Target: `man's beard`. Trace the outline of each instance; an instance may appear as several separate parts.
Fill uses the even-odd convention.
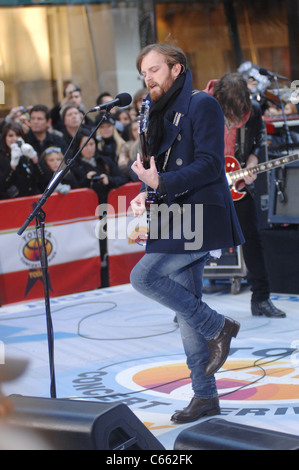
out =
[[[173,85],[174,81],[170,75],[169,76],[162,85],[161,85],[155,82],[150,85],[155,85],[155,89],[153,91],[149,86],[148,89],[152,102],[156,102],[160,100],[166,93],[171,87]]]

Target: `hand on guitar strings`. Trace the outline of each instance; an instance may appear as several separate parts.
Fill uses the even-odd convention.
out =
[[[258,160],[256,156],[253,154],[251,154],[248,159],[247,162],[246,166],[246,170],[248,170],[248,175],[244,176],[244,180],[247,185],[249,185],[253,183],[256,179],[257,178],[257,174],[253,173],[250,172],[250,168],[254,167],[258,164]]]
[[[135,162],[133,164],[131,168],[137,175],[140,180],[148,186],[153,189],[156,190],[159,184],[159,177],[155,162],[155,158],[153,157],[150,158],[150,167],[147,169],[145,169],[141,160],[140,154],[137,154],[137,158]]]
[[[147,194],[145,190],[144,192],[140,192],[131,202],[130,204],[132,208],[134,217],[141,217],[145,211],[146,209],[146,200]]]

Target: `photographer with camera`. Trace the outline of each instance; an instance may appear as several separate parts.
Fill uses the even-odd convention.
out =
[[[34,195],[40,193],[39,181],[44,172],[39,163],[38,156],[33,147],[29,144],[24,142],[24,136],[20,124],[16,122],[7,123],[3,129],[1,139],[0,168],[0,198],[5,199],[17,197],[21,197]]]
[[[8,124],[12,122],[16,122],[20,124],[23,132],[25,135],[28,132],[30,127],[29,122],[30,118],[29,115],[31,107],[31,106],[27,108],[23,106],[17,106],[12,108],[2,121],[0,125],[0,133],[2,133],[2,131],[6,124]]]

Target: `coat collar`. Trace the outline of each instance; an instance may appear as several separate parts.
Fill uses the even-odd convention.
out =
[[[182,116],[187,114],[192,94],[192,75],[190,70],[187,70],[186,74],[186,78],[182,89],[180,93],[173,103],[167,111],[164,120],[164,136],[162,142],[158,151],[158,155],[164,154],[173,143],[177,137],[180,131],[181,127],[174,124],[173,120],[177,112]],[[151,104],[151,101],[148,95],[147,100],[148,98]]]
[[[191,97],[192,93],[192,87],[193,83],[191,71],[187,69],[185,82],[183,88],[181,92],[175,101],[172,107],[171,107],[173,111],[183,114],[186,114],[188,110]]]

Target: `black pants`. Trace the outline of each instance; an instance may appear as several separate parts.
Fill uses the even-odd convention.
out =
[[[248,194],[242,199],[234,203],[234,204],[243,233],[245,240],[245,242],[242,247],[244,259],[248,272],[248,281],[251,286],[252,294],[252,300],[260,302],[268,299],[270,294],[270,288],[264,252],[258,226],[258,221],[255,202],[251,195]]]

